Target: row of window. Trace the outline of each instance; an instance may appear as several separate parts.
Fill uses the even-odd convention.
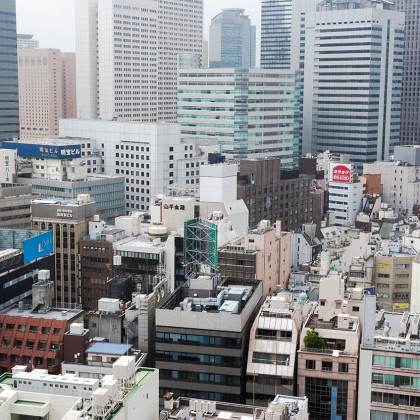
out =
[[[242,338],[218,337],[200,335],[182,334],[171,333],[157,332],[156,335],[156,339],[161,341],[181,343],[190,343],[202,345],[209,345],[225,347],[240,347],[242,344]]]
[[[420,389],[420,377],[403,376],[397,375],[386,374],[376,373],[372,373],[372,384],[386,385],[398,387],[405,387],[409,388]]]

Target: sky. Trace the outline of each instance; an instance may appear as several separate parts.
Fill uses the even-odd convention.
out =
[[[75,51],[75,43],[74,0],[16,0],[17,14],[17,29],[19,33],[33,34],[35,38],[39,40],[41,48],[58,48],[64,51]],[[261,0],[203,0],[204,4],[204,39],[208,39],[208,28],[212,18],[224,8],[245,8],[245,13],[250,16],[252,24],[257,25],[257,45],[260,38],[259,33]]]

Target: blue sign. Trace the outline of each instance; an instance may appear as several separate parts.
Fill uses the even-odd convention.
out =
[[[66,159],[81,158],[81,145],[49,145],[35,144],[16,142],[3,142],[3,149],[14,149],[17,151],[17,155],[23,157],[47,159],[57,159],[62,160]]]
[[[52,230],[23,241],[24,264],[28,263],[42,257],[47,255],[53,252],[53,234]]]

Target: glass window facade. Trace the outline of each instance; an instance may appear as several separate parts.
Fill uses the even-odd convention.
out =
[[[0,46],[0,95],[1,99],[0,104],[0,140],[13,139],[13,137],[19,137],[19,108],[18,85],[17,50],[16,19],[15,0],[2,0],[0,3],[0,37],[1,41]]]

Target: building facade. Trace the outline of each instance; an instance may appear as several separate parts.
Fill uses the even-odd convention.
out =
[[[402,81],[401,112],[400,144],[405,145],[420,145],[420,81],[417,76],[420,65],[420,35],[417,29],[420,25],[420,3],[408,0],[396,0],[395,3],[396,10],[400,11],[405,13],[405,31],[404,54]]]
[[[303,223],[311,222],[314,214],[313,203],[311,184],[312,176],[300,175],[298,170],[283,170],[283,165],[281,159],[248,159],[241,161],[237,190],[238,199],[243,199],[249,211],[249,225],[254,228],[260,220],[267,219],[271,221],[281,220],[283,229],[287,231],[300,229]]]
[[[295,83],[295,74],[291,71],[251,69],[231,69],[180,70],[178,74],[178,121],[181,125],[181,134],[188,136],[210,137],[218,140],[222,151],[228,158],[241,159],[263,157],[279,157],[284,168],[298,167],[299,143],[298,105],[299,95]]]
[[[76,90],[75,75],[75,53],[63,53],[57,49],[36,49],[25,48],[18,51],[19,96],[20,128],[20,138],[41,138],[57,136],[59,131],[58,120],[64,118],[74,118],[76,114],[75,94]]]
[[[39,48],[39,41],[36,39],[34,39],[34,35],[30,34],[17,34],[17,47],[18,49],[29,48]]]
[[[209,68],[255,68],[256,40],[256,27],[252,25],[248,16],[244,15],[245,9],[222,9],[222,12],[215,16],[211,21],[209,38]]]
[[[176,121],[176,89],[177,55],[184,52],[202,55],[202,26],[203,0],[179,0],[171,3],[148,0],[140,5],[138,1],[130,0],[109,0],[105,1],[91,0],[77,0],[76,5],[76,14],[77,94],[77,118],[111,120],[115,118],[143,121]]]
[[[147,123],[69,119],[60,121],[60,135],[64,136],[88,138],[96,141],[97,146],[100,150],[103,171],[109,174],[115,174],[125,177],[125,186],[126,212],[148,210],[152,197],[166,193],[172,184],[182,183],[194,186],[199,183],[199,176],[201,164],[206,162],[206,155],[197,139],[181,139],[180,128],[179,124],[159,123]]]
[[[304,14],[301,31],[304,38],[304,49],[299,61],[303,66],[304,77],[302,153],[319,153],[328,149],[335,153],[345,153],[350,155],[350,160],[360,166],[366,162],[388,159],[399,141],[400,131],[400,102],[404,45],[404,15],[385,2],[369,2],[338,0],[334,2],[325,1],[318,4],[317,11]]]
[[[80,200],[74,201],[62,202],[55,200],[41,200],[33,201],[32,206],[32,228],[39,230],[49,230],[53,232],[54,244],[56,281],[55,282],[55,302],[58,307],[80,303],[81,294],[80,273],[78,257],[79,251],[79,241],[88,234],[88,229],[89,221],[93,220],[96,209],[96,204],[89,199],[89,196],[81,195]]]
[[[33,192],[32,187],[20,184],[2,184],[0,187],[0,227],[17,226],[30,226],[31,220],[31,200],[41,198],[38,193]]]
[[[18,79],[17,50],[16,17],[16,0],[3,0],[0,6],[0,15],[2,22],[0,29],[0,34],[2,41],[0,48],[0,58],[2,61],[2,66],[0,70],[0,95],[2,99],[0,106],[0,142],[7,139],[10,140],[15,137],[19,137],[19,102]]]
[[[291,64],[291,37],[292,15],[292,0],[262,0],[261,9],[261,68],[268,69],[289,69]]]
[[[365,297],[365,308],[363,326],[362,341],[360,351],[358,409],[358,418],[378,420],[383,419],[396,419],[411,418],[415,420],[418,415],[420,404],[419,398],[420,378],[420,361],[418,344],[419,338],[419,325],[420,317],[418,313],[412,314],[406,312],[398,314],[386,311],[376,311],[375,295]]]
[[[217,401],[226,401],[244,404],[245,398],[245,378],[249,333],[254,316],[261,302],[262,290],[260,281],[226,279],[221,285],[224,289],[217,292],[219,299],[205,298],[203,296],[216,296],[216,290],[212,290],[213,278],[202,276],[190,280],[190,287],[181,287],[174,292],[164,305],[156,309],[156,367],[159,368],[160,376],[161,397],[167,392],[199,399],[211,398]],[[247,297],[241,302],[231,300],[235,294]],[[203,297],[203,299],[194,300],[194,293]],[[188,302],[195,305],[190,310]]]

